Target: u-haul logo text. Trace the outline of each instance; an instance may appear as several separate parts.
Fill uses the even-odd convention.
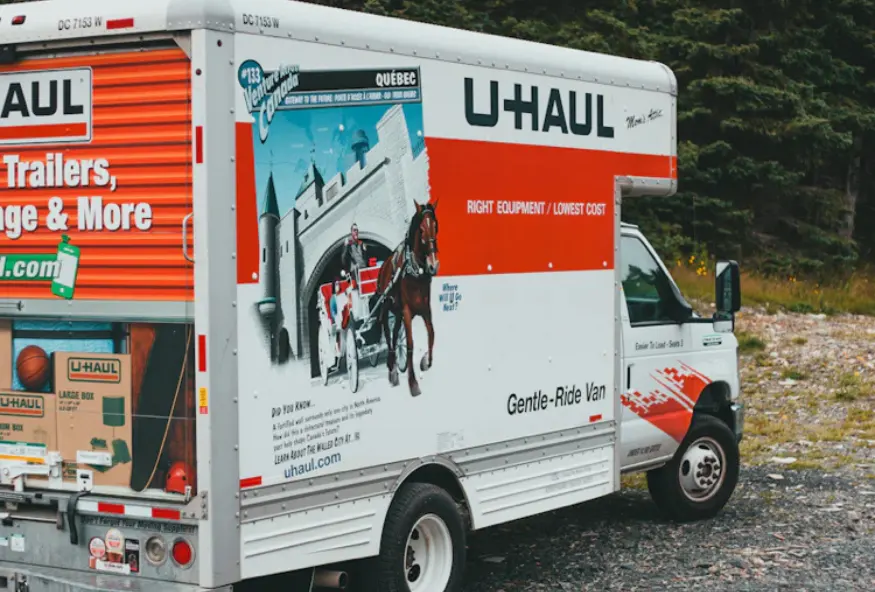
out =
[[[44,397],[39,395],[15,394],[7,394],[0,395],[0,415],[32,417],[43,417],[45,412],[45,404]]]
[[[534,132],[550,132],[555,129],[566,135],[589,136],[595,133],[596,137],[609,139],[615,136],[615,129],[606,123],[607,118],[604,95],[587,92],[581,93],[571,90],[566,92],[554,87],[543,87],[513,83],[511,92],[507,84],[502,90],[498,80],[489,80],[488,110],[478,112],[475,108],[474,80],[466,76],[464,83],[465,116],[469,125],[479,127],[496,127],[503,112],[513,114],[514,129],[519,130],[530,129]]]
[[[84,142],[91,140],[92,128],[92,72],[90,68],[19,72],[0,74],[0,145],[45,143]]]
[[[68,380],[76,382],[82,382],[117,383],[121,382],[121,363],[117,360],[96,359],[88,358],[74,358],[68,359]]]

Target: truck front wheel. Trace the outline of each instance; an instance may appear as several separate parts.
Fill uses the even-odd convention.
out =
[[[648,486],[651,496],[659,508],[673,519],[682,522],[706,519],[714,516],[723,508],[730,498],[738,481],[740,458],[738,443],[733,433],[725,423],[712,416],[704,414],[695,414],[690,429],[670,463],[647,473]]]
[[[382,536],[380,555],[373,560],[369,575],[369,590],[383,592],[458,592],[461,588],[466,558],[466,533],[464,521],[454,499],[444,490],[430,483],[407,483],[398,491],[388,512]]]

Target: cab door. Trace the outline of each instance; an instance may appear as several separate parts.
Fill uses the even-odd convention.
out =
[[[629,233],[621,237],[621,264],[622,284],[625,306],[621,306],[623,327],[624,371],[624,387],[622,396],[622,468],[630,468],[672,456],[687,430],[695,403],[686,393],[685,383],[690,369],[683,363],[691,350],[690,323],[680,323],[671,317],[678,301],[669,275],[650,246],[637,234]]]

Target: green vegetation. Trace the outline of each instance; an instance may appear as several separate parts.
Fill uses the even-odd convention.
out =
[[[771,457],[792,456],[797,460],[785,465],[775,465],[775,471],[811,469],[833,470],[864,462],[875,450],[875,383],[871,374],[855,370],[845,370],[842,365],[805,365],[803,370],[797,366],[805,364],[803,357],[792,360],[792,365],[782,367],[758,347],[750,346],[764,341],[747,327],[742,316],[738,332],[740,343],[746,344],[742,356],[742,387],[748,411],[741,448],[744,461],[749,464],[772,464]],[[788,343],[807,342],[806,338],[777,335],[774,348],[783,351]],[[850,335],[843,338],[859,352],[867,347]],[[776,382],[788,378],[801,382],[782,388]],[[845,327],[854,327],[854,321],[843,320]]]
[[[627,490],[634,490],[647,491],[646,475],[643,473],[632,473],[632,474],[621,475],[621,488]]]
[[[871,386],[862,379],[858,373],[845,373],[838,378],[837,389],[835,395],[836,399],[843,401],[854,401],[871,396],[872,392]]]
[[[807,282],[791,277],[785,279],[747,272],[741,272],[742,305],[763,307],[772,314],[779,309],[790,312],[834,314],[845,313],[875,315],[875,274],[859,272],[824,285],[813,280]],[[712,262],[693,269],[684,261],[677,260],[671,272],[683,293],[689,298],[709,302],[713,301],[714,285],[714,267]]]
[[[738,340],[739,353],[749,353],[762,351],[766,348],[766,344],[764,340],[758,336],[741,330],[736,331],[736,336]]]
[[[781,376],[784,379],[788,379],[796,381],[805,380],[808,376],[803,372],[794,368],[787,368],[782,371]]]

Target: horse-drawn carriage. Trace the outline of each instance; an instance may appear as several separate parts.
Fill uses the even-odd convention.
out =
[[[353,272],[353,278],[343,271],[341,279],[320,285],[317,300],[317,309],[320,320],[318,342],[319,368],[323,384],[327,384],[330,375],[345,369],[348,376],[350,390],[356,393],[359,387],[359,361],[365,359],[375,368],[383,352],[387,351],[389,345],[384,343],[379,319],[381,295],[374,301],[377,290],[377,280],[382,263],[372,258],[369,262],[369,266]],[[400,323],[398,342],[398,362],[400,372],[406,371],[406,337],[403,321],[390,313],[390,329],[396,322]]]

